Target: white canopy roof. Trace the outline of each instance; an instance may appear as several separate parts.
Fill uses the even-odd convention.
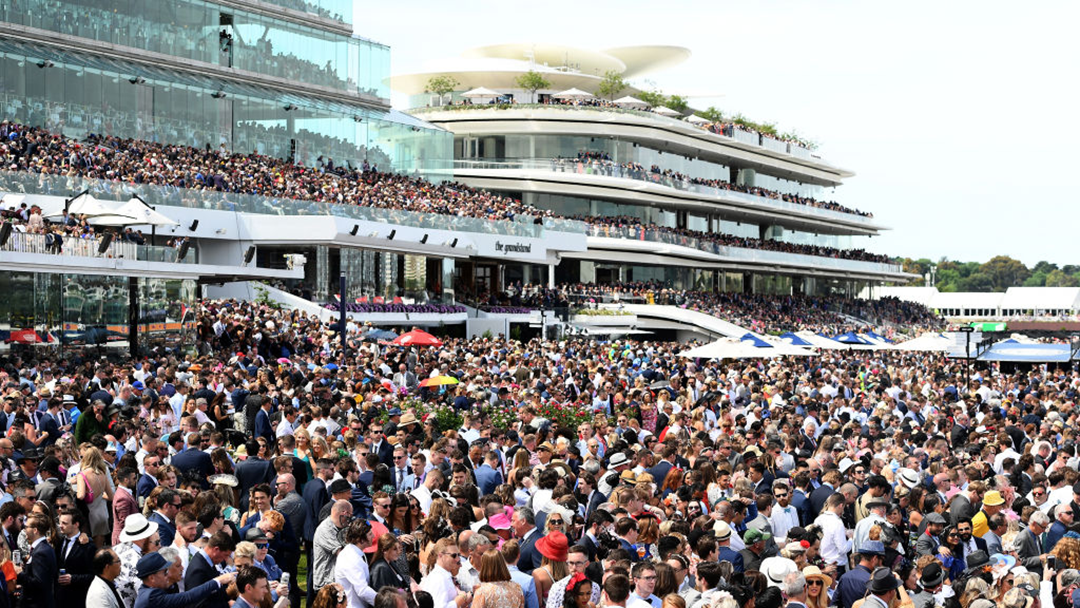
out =
[[[139,199],[133,198],[120,206],[110,215],[101,216],[90,220],[94,225],[119,226],[143,225],[158,226],[178,226],[179,222],[175,221],[151,208]]]
[[[572,88],[555,94],[553,97],[560,99],[585,99],[594,97],[594,95],[585,91],[576,88]]]
[[[682,352],[680,356],[691,358],[720,359],[770,358],[782,355],[778,349],[754,346],[751,342],[733,338],[721,338],[715,342]]]
[[[640,108],[644,108],[649,107],[647,103],[633,96],[625,96],[614,101],[615,104],[623,107]]]
[[[695,124],[707,124],[711,121],[695,114],[690,116],[685,119],[688,122]]]
[[[498,97],[502,94],[484,87],[477,87],[462,94],[462,97],[469,99],[480,98],[493,98]]]
[[[897,344],[891,346],[893,350],[910,351],[927,352],[931,351],[936,352],[942,352],[947,351],[952,341],[940,334],[941,333],[926,333],[916,338]]]
[[[679,116],[680,113],[672,109],[665,106],[658,106],[653,108],[653,112],[661,115],[668,116]]]
[[[71,200],[68,205],[68,210],[71,215],[102,216],[107,216],[118,215],[117,210],[112,206],[105,202],[99,200],[88,193],[84,193]],[[48,217],[57,217],[63,215],[63,207],[48,215]]]

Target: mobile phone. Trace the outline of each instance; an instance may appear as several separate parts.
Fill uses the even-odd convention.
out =
[[[1051,569],[1056,569],[1056,557],[1053,555],[1048,555],[1046,561],[1046,566]]]

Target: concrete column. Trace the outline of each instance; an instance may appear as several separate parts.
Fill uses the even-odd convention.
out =
[[[548,288],[555,288],[555,270],[556,266],[553,264],[549,264],[548,269],[547,284]]]

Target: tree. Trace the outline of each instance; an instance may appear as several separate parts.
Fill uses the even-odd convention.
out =
[[[460,84],[457,80],[450,76],[442,75],[439,75],[430,77],[425,87],[425,93],[434,94],[439,95],[440,106],[443,101],[443,97],[448,94],[453,92]]]
[[[614,70],[606,71],[603,79],[597,89],[597,94],[602,97],[606,97],[609,101],[613,101],[617,95],[627,88],[627,84],[620,73]]]
[[[653,90],[649,91],[642,91],[636,96],[651,107],[663,106],[667,104],[667,98],[663,93],[658,90]]]
[[[678,95],[670,95],[667,101],[668,107],[680,113],[685,113],[689,106],[686,98]]]
[[[979,267],[978,272],[987,276],[991,279],[993,291],[1003,291],[1012,286],[1022,285],[1031,274],[1028,268],[1020,261],[1007,256],[996,256]]]
[[[522,89],[531,92],[533,96],[533,102],[537,101],[536,96],[536,92],[541,89],[546,89],[551,87],[551,82],[541,74],[533,70],[530,70],[518,76],[515,80],[515,84]]]
[[[1075,287],[1080,286],[1080,282],[1076,275],[1070,275],[1059,269],[1055,269],[1047,274],[1045,284],[1048,287]]]
[[[724,121],[724,117],[721,111],[712,106],[707,109],[702,111],[698,111],[698,115],[705,119],[715,123],[719,123]]]

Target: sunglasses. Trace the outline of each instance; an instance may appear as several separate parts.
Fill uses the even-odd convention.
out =
[[[817,580],[810,580],[806,582],[808,586],[823,586],[823,581]]]
[[[557,519],[553,519],[549,520],[549,525],[563,525],[564,521],[560,519],[556,520]]]

